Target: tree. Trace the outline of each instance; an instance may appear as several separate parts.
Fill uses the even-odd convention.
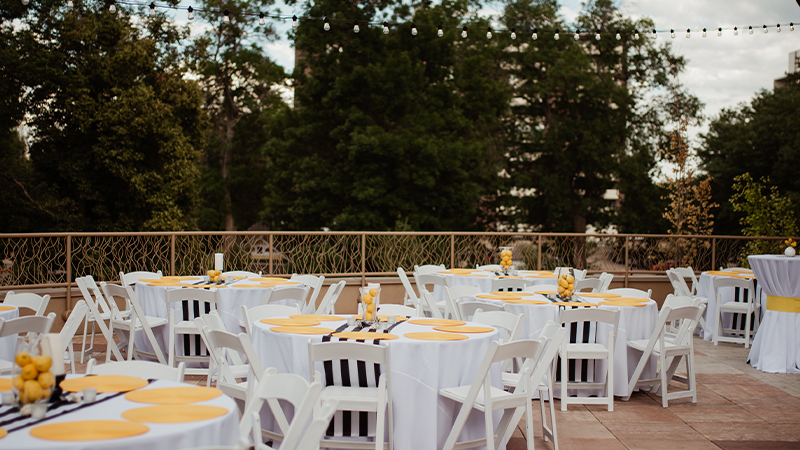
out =
[[[202,162],[202,196],[204,201],[199,212],[201,228],[231,230],[246,228],[256,221],[264,188],[265,161],[261,153],[266,137],[263,131],[269,124],[269,118],[283,102],[273,87],[284,79],[283,69],[265,56],[260,43],[275,38],[274,30],[267,23],[263,27],[253,18],[273,4],[273,0],[246,1],[242,0],[202,0],[198,15],[212,26],[193,42],[188,52],[190,66],[199,77],[204,97],[204,107],[210,118]],[[228,22],[223,21],[223,12],[227,12]]]
[[[14,29],[10,44],[19,55],[17,66],[12,60],[1,63],[23,89],[22,103],[31,131],[29,153],[31,170],[30,185],[52,194],[59,206],[57,210],[44,207],[38,208],[53,217],[53,228],[107,231],[180,230],[194,227],[192,212],[196,199],[197,162],[203,124],[200,95],[195,83],[184,79],[184,70],[177,62],[177,45],[186,33],[168,23],[162,13],[147,19],[141,27],[133,27],[129,9],[121,7],[117,14],[109,13],[104,2],[77,1],[74,11],[65,9],[61,1],[37,0],[22,12],[28,26]],[[31,196],[30,205],[42,205]]]
[[[463,230],[484,229],[483,206],[492,201],[496,191],[500,127],[499,117],[504,113],[508,100],[504,80],[496,65],[497,46],[485,38],[486,22],[472,21],[467,2],[447,0],[434,7],[420,3],[413,14],[405,7],[386,1],[362,3],[345,0],[322,0],[309,5],[308,14],[316,18],[326,14],[332,25],[327,33],[319,21],[301,21],[294,38],[299,57],[293,77],[295,106],[282,111],[274,125],[274,137],[266,147],[270,174],[262,218],[274,228],[312,230],[324,227],[340,230]],[[423,28],[413,37],[410,24],[396,26],[385,36],[380,28],[364,24],[380,20],[442,24],[447,31],[441,39],[434,28]],[[470,23],[469,39],[459,37],[461,24]],[[395,6],[392,18],[379,16],[379,11]],[[353,33],[353,19],[360,22],[360,33]],[[346,16],[347,22],[336,20]]]
[[[702,168],[713,178],[712,185],[713,200],[721,205],[714,213],[716,217],[714,234],[739,234],[743,211],[736,211],[728,200],[734,195],[733,186],[737,176],[747,173],[756,181],[766,177],[781,192],[792,200],[796,217],[800,212],[800,180],[796,175],[795,167],[800,159],[800,131],[796,123],[796,117],[800,116],[800,84],[794,83],[770,92],[765,90],[758,93],[749,104],[741,104],[735,108],[725,109],[710,123],[708,133],[703,136],[704,145],[697,151],[702,161]]]

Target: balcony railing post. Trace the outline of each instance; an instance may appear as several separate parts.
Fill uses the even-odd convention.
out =
[[[628,280],[630,268],[629,265],[629,247],[630,237],[626,235],[625,240],[625,268],[624,287],[627,288],[628,286]]]
[[[712,238],[712,257],[710,270],[715,270],[716,264],[716,238]]]
[[[175,276],[175,266],[176,256],[175,249],[176,239],[176,235],[172,233],[170,240],[170,276]]]
[[[361,237],[361,285],[362,287],[366,285],[365,278],[366,270],[366,266],[365,262],[366,260],[365,256],[366,240],[366,234],[362,232]]]
[[[273,245],[274,241],[273,239],[274,235],[273,234],[269,234],[269,275],[273,275],[274,274],[273,263]]]
[[[450,234],[450,267],[453,268],[455,267],[455,253],[454,249],[455,245],[455,241],[454,234]]]
[[[72,304],[71,293],[72,281],[71,283],[72,275],[72,260],[71,235],[67,235],[66,240],[66,284],[67,288],[66,293],[66,302],[67,310],[71,310],[73,308]]]
[[[542,270],[542,234],[538,235],[538,243],[537,262],[537,270]]]

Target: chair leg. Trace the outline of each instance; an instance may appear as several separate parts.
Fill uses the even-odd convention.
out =
[[[375,440],[375,450],[384,450],[385,434],[385,421],[386,419],[385,414],[386,410],[385,406],[382,408],[379,406],[377,414],[377,418]]]
[[[545,410],[544,401],[544,391],[540,389],[539,391],[539,397],[540,409],[543,431],[543,439],[545,442],[548,441],[548,437],[547,433],[548,429],[546,422]],[[552,399],[550,399],[550,406],[552,406]]]
[[[607,374],[606,394],[608,398],[608,411],[611,412],[614,410],[614,374],[613,361],[609,359],[605,361],[608,367]]]
[[[485,405],[484,412],[486,439],[487,442],[486,447],[487,450],[495,449],[494,440],[495,433],[493,423],[492,410],[490,405]],[[464,407],[462,404],[462,408]],[[500,438],[502,439],[502,435]]]
[[[134,347],[135,331],[132,327],[129,331],[128,340],[128,346],[127,353],[126,358],[127,356],[127,361],[131,361],[133,359],[134,351]]]
[[[551,424],[550,428],[554,450],[559,450],[558,442],[557,433],[557,428],[554,403],[553,392],[552,386],[548,391],[549,401],[549,406],[550,420]]]
[[[111,352],[110,348],[112,345],[116,345],[112,338],[112,341],[107,343],[106,358],[106,363],[109,363],[111,359]],[[113,322],[109,321],[109,333],[112,337],[113,339],[114,333]],[[94,328],[93,326],[92,343],[93,344],[94,342]]]
[[[527,446],[528,450],[534,450],[533,422],[532,413],[532,401],[528,398],[526,405],[526,432]],[[502,439],[502,436],[499,438]]]
[[[660,373],[661,385],[662,407],[667,408],[668,406],[668,400],[667,375],[668,369],[666,365],[666,360],[664,356],[665,352],[661,351],[659,357],[661,364],[661,369]]]
[[[84,362],[86,346],[86,341],[88,329],[88,325],[89,321],[88,316],[87,316],[84,321],[84,330],[82,338],[81,355],[81,364],[85,363]]]
[[[689,387],[692,393],[692,403],[697,403],[697,390],[695,378],[695,369],[694,362],[693,347],[686,357],[687,375]]]
[[[752,314],[748,311],[745,323],[745,349],[749,349],[750,339],[750,329]]]
[[[95,337],[97,320],[103,320],[99,318],[96,318],[96,320],[92,322],[92,328],[91,341],[89,349],[91,351],[90,355],[93,354],[93,350],[95,341]],[[108,346],[113,345],[113,342],[107,344],[107,350],[108,352]]]
[[[173,310],[169,307],[168,316],[169,320],[168,353],[168,365],[171,367],[176,367],[175,362],[175,332],[173,326],[174,314]]]

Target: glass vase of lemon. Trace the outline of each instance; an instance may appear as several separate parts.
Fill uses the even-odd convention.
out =
[[[512,257],[513,251],[513,247],[500,247],[500,255],[499,253],[501,259],[500,264],[503,268],[505,275],[509,275],[509,270],[513,264]]]
[[[41,354],[38,337],[32,340],[26,338],[18,344],[17,350],[12,369],[12,389],[15,399],[15,405],[25,413],[26,405],[48,401],[54,389],[56,379],[50,368],[53,362],[50,356]]]
[[[379,320],[377,313],[380,300],[380,293],[381,289],[379,285],[370,283],[368,286],[359,288],[360,295],[359,299],[362,309],[362,321],[371,324],[378,324]]]

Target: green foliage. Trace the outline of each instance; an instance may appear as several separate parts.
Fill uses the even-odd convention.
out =
[[[800,180],[797,176],[796,166],[800,158],[800,131],[796,119],[800,114],[800,84],[792,84],[772,92],[760,91],[749,104],[723,110],[710,124],[708,133],[704,137],[704,146],[698,152],[703,162],[702,168],[713,178],[712,185],[713,199],[721,205],[716,215],[715,234],[739,234],[743,210],[737,211],[728,200],[735,194],[734,186],[736,177],[748,172],[754,181],[767,177],[772,185],[791,200],[795,217],[800,213]]]

